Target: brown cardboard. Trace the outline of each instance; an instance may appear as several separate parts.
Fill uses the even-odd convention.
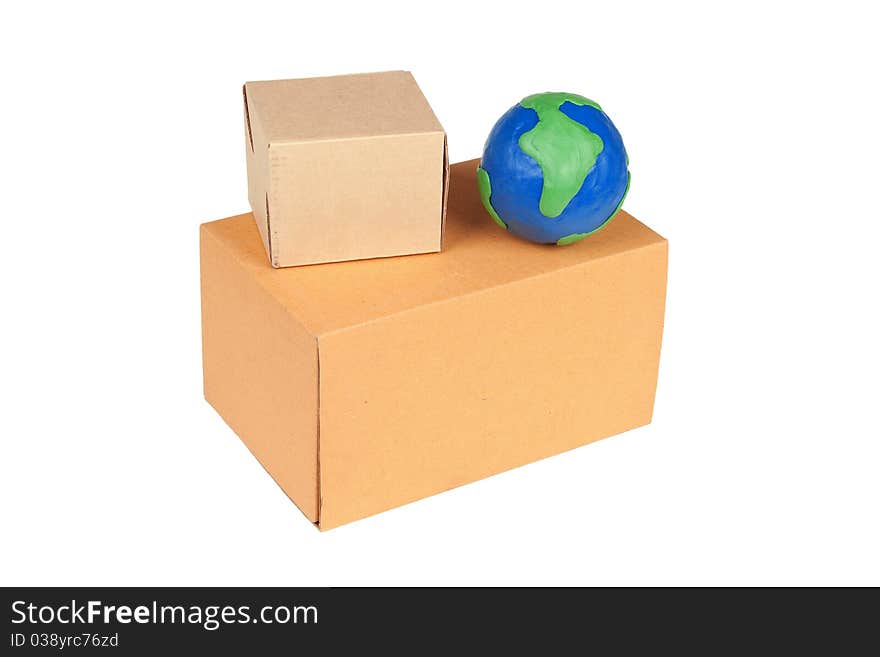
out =
[[[304,79],[249,82],[243,86],[249,199],[270,263],[277,267],[432,252],[441,250],[447,167],[445,134],[410,72],[394,71],[389,72]]]
[[[475,177],[476,160],[452,166],[444,253],[276,270],[267,264],[251,214],[205,224],[201,227],[205,395],[310,520],[327,529],[651,422],[665,304],[667,241],[623,211],[606,228],[580,243],[565,247],[533,245],[508,235],[490,220],[480,204]]]

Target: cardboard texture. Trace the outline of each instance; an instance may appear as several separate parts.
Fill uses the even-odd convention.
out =
[[[250,82],[243,85],[249,200],[261,237],[272,266],[279,267],[440,251],[447,179],[446,135],[411,74],[404,71],[304,79]]]
[[[665,305],[667,242],[623,210],[606,228],[580,243],[566,247],[531,245],[504,232],[486,215],[478,196],[474,160],[452,166],[444,253],[276,270],[267,263],[251,214],[205,224],[201,228],[203,328],[205,396],[309,519],[324,530],[651,422]]]

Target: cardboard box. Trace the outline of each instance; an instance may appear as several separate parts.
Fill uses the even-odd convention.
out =
[[[250,82],[243,86],[249,199],[269,260],[276,267],[433,252],[441,250],[448,164],[445,133],[411,74],[402,71],[306,79]]]
[[[580,243],[565,247],[533,245],[498,229],[482,208],[476,187],[476,160],[452,166],[445,251],[437,254],[276,270],[267,264],[251,214],[205,224],[201,227],[202,299],[205,396],[302,511],[324,530],[645,424],[651,421],[663,325],[668,243],[623,210],[606,228]]]

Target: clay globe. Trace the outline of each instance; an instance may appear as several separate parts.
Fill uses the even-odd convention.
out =
[[[528,96],[508,110],[497,122],[488,137],[477,173],[477,180],[483,205],[497,224],[519,237],[538,243],[565,245],[577,242],[605,226],[620,209],[629,187],[628,157],[620,134],[610,119],[596,102],[577,94],[549,92]]]

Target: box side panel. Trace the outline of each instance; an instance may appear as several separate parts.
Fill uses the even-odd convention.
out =
[[[277,267],[432,252],[440,251],[443,210],[444,178],[444,133],[433,133],[292,144],[272,144],[270,148],[273,254]]]
[[[211,233],[210,226],[202,226],[200,237],[204,389],[205,397],[237,434],[286,493],[311,521],[316,522],[318,513],[317,488],[317,344],[315,338],[299,325],[238,260],[235,254]]]
[[[246,159],[248,183],[248,199],[268,257],[272,259],[270,232],[268,146],[265,134],[256,112],[252,111],[248,96],[248,86],[244,85],[243,90],[244,120]]]
[[[651,422],[665,301],[666,243],[660,243],[418,309],[320,337],[321,367],[321,528],[326,529]]]
[[[654,304],[647,304],[645,310],[649,313],[648,320],[657,323],[657,330],[652,335],[653,341],[643,346],[650,349],[649,356],[643,363],[643,372],[650,397],[648,402],[649,416],[646,423],[650,423],[653,418],[654,404],[659,375],[660,356],[665,322],[665,316],[668,276],[668,241],[662,237],[662,241],[651,248],[657,252],[652,272],[656,272],[651,279],[655,282],[654,294],[656,295]]]

